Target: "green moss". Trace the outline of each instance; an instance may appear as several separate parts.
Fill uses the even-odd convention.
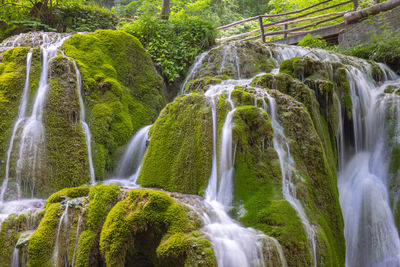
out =
[[[40,266],[46,267],[47,266],[52,266],[52,257],[53,251],[55,244],[57,232],[57,228],[60,218],[61,214],[60,205],[59,203],[55,203],[47,206],[44,218],[41,221],[37,230],[32,234],[28,247],[28,255],[29,255],[27,264],[29,267]]]
[[[89,230],[85,230],[87,231],[84,231],[79,235],[78,244],[76,252],[75,266],[80,267],[85,267],[90,266],[90,256],[92,252],[93,247],[96,245],[96,235],[93,231]]]
[[[81,185],[90,182],[88,157],[86,141],[80,120],[81,116],[77,88],[77,80],[74,67],[70,60],[62,56],[58,56],[51,61],[50,66],[48,99],[44,109],[44,114],[43,119],[45,127],[45,132],[46,146],[44,151],[41,156],[43,162],[47,162],[47,164],[42,164],[40,170],[41,175],[35,179],[35,196],[40,197],[46,197],[53,192],[65,188]]]
[[[218,75],[226,75],[235,79],[239,78],[238,71],[238,67],[240,70],[240,78],[250,78],[260,73],[264,72],[268,73],[275,68],[273,60],[265,55],[269,55],[269,51],[267,47],[260,42],[236,42],[234,43],[217,47],[208,52],[203,61],[202,67],[197,72],[197,77],[202,77],[209,76],[217,78]]]
[[[98,248],[100,233],[102,227],[107,215],[112,208],[119,200],[119,193],[120,187],[113,185],[97,185],[92,187],[89,194],[89,203],[86,208],[85,225],[84,230],[81,234],[78,241],[76,261],[76,266],[91,266],[95,265],[95,261],[100,259],[91,259],[91,255],[100,255]]]
[[[47,199],[46,206],[48,206],[55,203],[61,202],[67,198],[70,199],[76,198],[83,197],[88,195],[90,190],[89,186],[82,186],[80,187],[70,188],[66,188],[60,191],[53,194]]]
[[[211,84],[212,85],[218,84],[221,83],[223,79],[224,80],[228,79],[227,75],[220,77],[214,77],[206,76],[196,79],[189,81],[186,85],[184,89],[185,94],[192,92],[205,92]]]
[[[27,230],[28,217],[24,214],[10,214],[5,220],[1,222],[0,235],[0,267],[6,267],[11,266],[12,259],[13,255],[13,251],[15,247],[18,240],[19,234]]]
[[[336,184],[336,178],[328,163],[326,152],[314,127],[311,118],[304,106],[287,96],[281,95],[275,91],[273,93],[279,106],[279,115],[283,126],[287,132],[287,137],[294,141],[290,143],[292,155],[296,163],[297,176],[303,177],[297,183],[297,196],[305,205],[310,220],[317,222],[321,227],[319,231],[323,231],[329,242],[325,244],[328,248],[329,255],[324,255],[330,257],[332,261],[332,266],[342,266],[345,253],[344,246],[343,225]],[[305,183],[302,187],[300,183]]]
[[[188,256],[191,255],[191,251],[197,251],[198,244],[202,244],[203,247],[211,245],[201,238],[195,236],[198,234],[192,233],[199,226],[193,218],[188,217],[188,208],[176,202],[166,194],[162,192],[143,190],[131,190],[127,199],[120,202],[111,210],[107,217],[101,233],[100,246],[101,251],[105,258],[106,264],[110,266],[123,266],[140,262],[150,264],[156,266],[184,266]],[[197,266],[216,266],[214,255],[204,253],[194,253],[200,260],[206,263]]]
[[[290,266],[306,266],[311,264],[310,249],[303,226],[296,214],[296,211],[283,198],[281,191],[281,172],[278,157],[273,147],[273,130],[267,113],[262,109],[252,106],[241,106],[236,109],[234,120],[233,136],[236,144],[236,154],[234,184],[234,204],[235,208],[234,212],[240,221],[247,226],[251,226],[261,230],[268,235],[276,238],[282,246],[287,261]]]
[[[99,153],[93,153],[96,177],[103,177],[113,171],[112,163],[116,152],[127,143],[131,135],[140,128],[153,122],[162,108],[165,104],[165,99],[163,95],[163,83],[161,77],[155,72],[150,58],[136,38],[126,33],[120,31],[100,30],[93,33],[72,36],[64,43],[63,48],[66,55],[76,60],[82,74],[83,82],[83,94],[85,104],[88,108],[88,120],[93,138],[93,148]]]
[[[139,178],[139,183],[144,186],[149,187],[160,187],[172,191],[195,194],[199,192],[201,188],[207,186],[211,168],[212,148],[212,118],[210,104],[206,97],[198,94],[194,94],[178,98],[164,109],[150,131],[149,135],[150,141],[148,149],[144,157]]]
[[[20,99],[25,84],[26,64],[26,60],[29,48],[23,48],[19,47],[17,48],[10,49],[2,53],[3,58],[0,64],[0,139],[0,156],[1,162],[5,162],[6,154],[8,147],[14,121],[17,116]],[[0,173],[4,174],[5,168],[5,164],[0,164]]]

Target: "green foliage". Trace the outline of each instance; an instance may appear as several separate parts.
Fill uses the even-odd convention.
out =
[[[103,9],[101,9],[95,6],[88,6],[83,4],[75,3],[69,3],[71,4],[57,6],[54,10],[55,23],[53,25],[61,32],[90,32],[94,31],[98,29],[115,29],[118,23],[118,19],[110,11]]]
[[[364,44],[355,46],[348,49],[339,49],[339,52],[349,55],[384,63],[388,64],[392,68],[397,71],[400,71],[400,33],[395,33],[390,30],[384,30],[381,35],[375,35],[371,38],[369,42]]]
[[[99,29],[114,29],[118,23],[118,19],[108,10],[100,7],[89,1],[67,0],[34,1],[24,0],[6,0],[2,2],[0,13],[0,40],[17,33],[33,31],[47,31],[70,32],[76,32],[93,31]]]
[[[204,6],[200,5],[205,1],[198,1],[193,4],[186,6],[186,10],[180,10],[177,12],[172,12],[169,21],[162,20],[158,17],[158,13],[155,14],[148,12],[153,9],[148,7],[147,12],[143,12],[142,16],[134,18],[133,20],[121,24],[121,29],[137,37],[142,43],[151,56],[154,62],[160,67],[162,74],[168,82],[173,82],[184,77],[188,69],[193,62],[196,56],[202,51],[209,48],[214,42],[215,34],[215,26],[210,22],[209,17],[203,11]]]
[[[314,36],[310,35],[312,34],[308,34],[297,44],[300,46],[314,48],[321,48],[323,49],[327,47],[328,45],[326,41],[327,40],[322,39],[322,37],[318,35]]]

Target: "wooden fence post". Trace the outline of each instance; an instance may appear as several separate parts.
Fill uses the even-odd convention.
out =
[[[260,16],[258,17],[259,21],[260,28],[261,34],[261,38],[263,42],[265,42],[264,27],[262,19],[262,16]]]
[[[358,0],[353,0],[354,11],[355,10],[357,10],[358,6]]]
[[[288,24],[284,24],[284,30],[286,31],[288,28]],[[284,33],[284,34],[283,38],[286,39],[287,37],[287,33]]]

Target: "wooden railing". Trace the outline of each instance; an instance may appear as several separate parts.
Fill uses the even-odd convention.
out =
[[[358,5],[358,0],[351,0],[315,10],[310,11],[309,10],[332,1],[334,0],[326,0],[316,4],[297,10],[285,13],[275,14],[261,15],[239,21],[217,28],[217,30],[223,30],[252,21],[258,21],[259,28],[248,32],[222,38],[216,40],[216,42],[223,42],[237,39],[248,40],[260,38],[265,42],[267,37],[282,35],[285,39],[289,34],[294,35],[305,34],[311,31],[299,31],[309,28],[331,21],[341,18],[346,14],[356,9]],[[341,12],[334,12],[311,17],[308,16],[324,11],[349,4],[353,3],[353,9]],[[281,18],[280,20],[264,24],[264,18]],[[303,25],[289,28],[289,25],[293,25],[305,22],[310,21],[310,23]],[[303,13],[298,16],[287,17],[288,15],[299,14],[297,13]],[[283,27],[283,30],[276,30],[277,27]],[[266,31],[274,27],[275,31]],[[304,14],[304,11],[309,11]],[[261,34],[254,35],[258,33]]]

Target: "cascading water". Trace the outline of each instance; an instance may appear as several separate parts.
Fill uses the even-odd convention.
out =
[[[3,203],[8,184],[10,167],[11,155],[13,148],[14,142],[17,132],[17,131],[24,120],[27,107],[30,76],[31,65],[32,61],[32,51],[29,51],[27,56],[26,73],[26,78],[24,88],[22,93],[19,107],[18,116],[13,128],[9,146],[6,157],[6,162],[5,177],[3,183],[0,198]]]
[[[365,266],[376,267],[400,266],[400,244],[398,232],[395,225],[390,205],[388,190],[388,155],[390,151],[387,142],[387,128],[385,124],[385,117],[388,105],[399,106],[399,97],[394,94],[384,96],[384,88],[393,83],[399,85],[400,81],[386,81],[399,78],[385,65],[379,64],[385,80],[384,84],[379,86],[374,82],[370,64],[361,60],[342,56],[330,53],[323,50],[313,50],[305,48],[286,46],[277,46],[273,49],[277,62],[297,56],[308,56],[317,60],[344,63],[347,70],[347,75],[350,85],[350,95],[353,103],[352,112],[354,147],[345,146],[345,136],[342,109],[339,99],[336,103],[339,112],[337,137],[338,157],[338,185],[345,226],[346,252],[346,266],[351,267]],[[400,136],[400,132],[396,132],[395,137]]]
[[[217,260],[218,266],[227,266],[231,267],[236,266],[265,266],[265,262],[263,253],[265,247],[273,246],[278,251],[282,265],[286,267],[286,262],[279,244],[275,239],[266,237],[263,233],[250,228],[244,228],[230,218],[226,211],[232,205],[233,191],[233,186],[232,182],[234,167],[234,151],[232,141],[232,135],[233,119],[235,108],[233,101],[229,98],[236,84],[248,84],[250,80],[241,80],[237,81],[229,80],[220,85],[212,86],[206,93],[210,101],[212,111],[213,133],[213,149],[212,168],[208,186],[206,190],[206,204],[209,208],[207,212],[203,215],[204,225],[203,230],[209,237],[212,243]],[[227,115],[222,129],[221,138],[220,163],[217,165],[217,114],[214,96],[227,93],[227,102],[230,103],[231,109]],[[270,243],[269,246],[264,246],[264,243]]]
[[[67,200],[65,207],[65,208],[60,218],[59,224],[58,225],[56,238],[55,245],[53,253],[53,264],[54,266],[58,266],[59,256],[59,251],[60,241],[59,243],[60,237],[61,232],[62,234],[62,228],[67,229],[68,225],[69,218],[67,217],[69,216],[68,213],[70,203]],[[69,265],[68,263],[67,267]]]
[[[41,45],[42,59],[42,69],[40,77],[39,84],[36,94],[31,115],[24,122],[20,138],[18,157],[16,168],[16,176],[17,184],[21,185],[17,192],[18,198],[22,197],[22,194],[33,197],[33,193],[35,188],[35,178],[43,175],[42,170],[44,151],[44,137],[43,112],[47,93],[49,86],[47,82],[48,77],[49,65],[51,59],[58,55],[58,49],[67,37],[62,38],[60,37],[55,43],[51,43],[47,36],[43,34],[43,45]]]
[[[88,154],[89,168],[91,180],[91,183],[94,184],[95,182],[95,176],[93,162],[92,156],[91,141],[91,135],[89,127],[86,122],[85,117],[86,119],[85,108],[82,96],[82,80],[80,72],[77,65],[75,61],[74,60],[75,73],[76,71],[77,78],[78,92],[80,107],[80,119],[85,136],[87,146]]]
[[[349,159],[339,171],[338,185],[340,194],[340,198],[345,224],[346,250],[346,264],[353,267],[362,266],[377,266],[381,267],[400,266],[400,242],[390,205],[388,190],[388,177],[389,167],[387,154],[390,150],[387,146],[387,128],[385,122],[385,118],[388,107],[393,106],[398,110],[399,98],[395,93],[390,95],[384,94],[384,89],[394,81],[386,81],[382,86],[378,87],[371,78],[372,74],[368,70],[362,71],[349,67],[348,72],[352,93],[354,123],[354,151],[347,152],[345,156]],[[400,80],[393,82],[400,85]]]
[[[152,125],[148,125],[138,130],[132,137],[119,163],[117,168],[117,172],[115,177],[105,181],[102,183],[111,184],[116,184],[128,187],[138,187],[137,180],[139,174],[141,165],[144,155],[146,151],[148,138],[148,133]]]
[[[277,119],[277,109],[275,99],[270,96],[265,90],[264,93],[269,100],[270,116],[272,127],[274,131],[273,144],[274,148],[278,155],[281,169],[282,181],[282,192],[284,197],[296,211],[306,231],[309,240],[311,244],[313,262],[313,266],[317,266],[317,255],[315,239],[315,233],[301,203],[296,196],[296,187],[292,180],[293,176],[292,169],[295,169],[295,163],[290,151],[289,141],[286,138],[283,127],[279,123]],[[268,110],[264,99],[263,98],[265,111],[268,112]]]
[[[124,178],[128,178],[133,181],[135,184],[139,173],[142,160],[145,153],[148,137],[148,133],[152,125],[148,125],[138,130],[136,134],[132,137],[124,154],[118,166],[117,177]]]

